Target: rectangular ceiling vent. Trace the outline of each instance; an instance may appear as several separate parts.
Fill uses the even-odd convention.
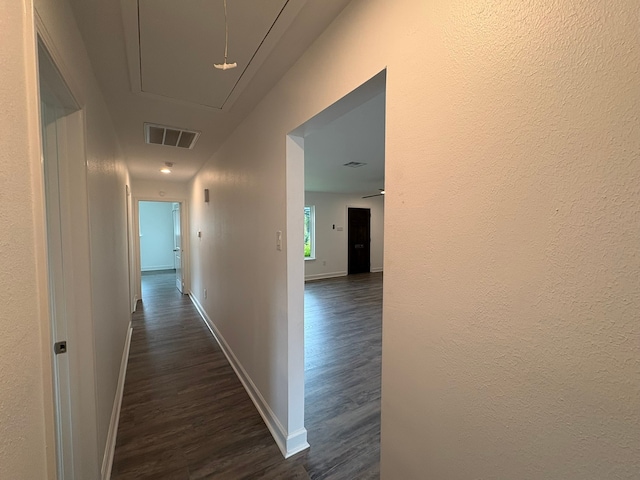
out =
[[[200,135],[200,132],[191,131],[177,128],[153,124],[148,123],[144,123],[145,141],[148,144],[153,144],[170,146],[183,148],[192,149]]]
[[[350,161],[352,162],[345,163],[344,166],[353,168],[357,168],[365,165],[367,164],[362,162]]]

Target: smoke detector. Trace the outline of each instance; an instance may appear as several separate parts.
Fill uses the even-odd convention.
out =
[[[160,125],[148,123],[144,123],[145,142],[148,144],[153,144],[192,149],[200,135],[200,132],[192,131],[184,129]]]

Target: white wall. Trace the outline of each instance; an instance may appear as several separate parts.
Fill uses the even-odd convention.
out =
[[[32,171],[40,165],[37,144],[39,126],[34,113],[38,107],[36,93],[35,51],[33,43],[34,27],[29,10],[22,2],[3,0],[1,4],[0,27],[3,36],[0,45],[0,102],[4,107],[0,119],[0,127],[3,133],[0,139],[0,199],[4,210],[0,217],[0,328],[2,333],[0,337],[0,478],[53,478],[55,467],[52,454],[47,451],[53,439],[53,411],[51,401],[50,364],[48,360],[48,325],[43,315],[48,309],[42,290],[47,280],[37,266],[46,259],[42,248],[43,228],[35,229],[42,221],[42,190]]]
[[[146,271],[172,269],[174,268],[174,256],[173,203],[167,202],[153,202],[141,201],[139,204],[139,226],[140,244],[141,270]]]
[[[305,192],[305,205],[315,205],[315,249],[316,256],[315,260],[305,260],[305,279],[309,280],[346,275],[348,271],[348,232],[347,211],[348,207],[367,208],[371,209],[371,272],[383,271],[384,228],[384,198],[381,196],[363,199],[361,195],[353,195],[318,192]],[[342,232],[337,228],[342,227]]]
[[[168,200],[172,201],[176,199],[186,199],[189,195],[189,189],[187,183],[162,180],[150,180],[132,179],[132,192],[135,197],[146,200],[153,200],[164,201]]]
[[[382,409],[382,478],[522,478],[569,479],[634,478],[640,469],[639,281],[640,161],[638,64],[640,42],[636,1],[578,3],[547,1],[508,3],[491,0],[443,2],[354,0],[229,138],[192,182],[194,199],[203,187],[212,189],[212,205],[194,203],[193,228],[202,228],[205,237],[193,240],[193,292],[209,287],[207,310],[285,428],[290,428],[290,406],[295,405],[287,379],[293,368],[285,350],[289,343],[286,256],[275,248],[275,236],[301,208],[304,198],[293,190],[298,179],[286,161],[286,134],[386,67],[387,78],[384,319]]]
[[[12,2],[3,0],[1,26],[3,37],[0,48],[0,100],[5,107],[0,119],[3,130],[0,158],[3,173],[1,193],[6,212],[0,216],[2,252],[1,282],[2,286],[0,376],[0,478],[55,478],[55,458],[51,373],[51,340],[48,307],[45,242],[37,94],[36,49],[32,4],[28,1]],[[94,350],[95,368],[80,371],[81,377],[75,379],[81,390],[90,389],[98,400],[90,409],[81,405],[84,453],[80,477],[95,478],[99,471],[110,422],[122,354],[129,324],[126,222],[126,186],[128,175],[118,149],[110,118],[95,79],[72,13],[65,2],[54,0],[38,0],[36,4],[46,35],[55,48],[54,56],[62,60],[64,75],[83,107],[87,131],[86,142],[87,166],[75,165],[73,173],[86,175],[87,188],[85,197],[88,201],[89,224],[78,223],[75,228],[85,230],[77,233],[91,242],[90,300],[92,313],[77,326],[83,349]],[[83,264],[78,269],[88,271],[88,265]]]

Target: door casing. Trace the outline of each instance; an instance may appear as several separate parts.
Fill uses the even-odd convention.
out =
[[[181,218],[180,222],[181,230],[182,260],[182,266],[184,282],[182,293],[188,294],[190,291],[189,241],[188,218],[188,202],[186,198],[174,197],[162,197],[136,196],[134,191],[133,214],[133,237],[135,257],[134,261],[135,265],[135,293],[133,301],[134,307],[133,312],[136,309],[138,300],[142,300],[140,249],[139,226],[139,204],[142,201],[155,202],[180,203]]]
[[[56,471],[59,478],[97,478],[100,474],[100,461],[98,452],[94,333],[91,303],[91,268],[85,134],[85,117],[81,99],[71,87],[70,75],[59,68],[62,63],[36,12],[38,67],[39,116],[41,120],[40,141],[42,160],[40,175],[41,182],[46,281],[49,327],[45,335],[51,372]],[[67,352],[55,355],[54,342],[67,341]]]

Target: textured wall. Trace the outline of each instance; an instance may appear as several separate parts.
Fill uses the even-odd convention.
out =
[[[640,467],[640,289],[639,280],[640,174],[638,12],[637,1],[575,3],[562,1],[503,2],[484,0],[445,2],[362,0],[351,4],[257,107],[196,178],[193,191],[212,187],[213,204],[196,208],[193,228],[202,229],[206,236],[194,249],[194,285],[210,287],[208,309],[279,417],[288,407],[278,394],[287,373],[280,348],[286,345],[285,263],[275,250],[274,233],[285,224],[285,134],[387,67],[384,329],[382,411],[382,478],[579,479],[636,478]]]
[[[390,65],[388,99],[388,130],[387,221],[396,228],[387,228],[383,360],[383,473],[385,478],[457,478],[585,479],[636,478],[640,471],[640,113],[640,20],[637,2],[473,2],[453,2],[406,19],[405,28],[413,44],[429,47],[400,50],[404,79]],[[408,256],[406,245],[420,246]]]
[[[188,183],[166,181],[146,180],[134,179],[132,182],[132,192],[134,197],[146,200],[156,200],[161,201],[165,199],[175,200],[178,199],[186,199],[189,194]]]
[[[51,471],[47,469],[46,439],[52,441],[52,431],[45,429],[45,396],[52,392],[43,388],[47,371],[43,364],[43,339],[40,313],[34,225],[38,214],[34,212],[32,202],[37,203],[41,199],[32,193],[31,167],[38,168],[38,152],[30,149],[29,137],[38,130],[38,124],[29,123],[28,110],[38,107],[33,94],[35,84],[34,78],[27,78],[35,73],[35,52],[27,48],[26,42],[33,34],[33,23],[21,2],[1,0],[0,28],[2,39],[0,46],[0,103],[3,107],[0,123],[0,201],[3,207],[0,215],[0,478],[19,479],[46,478]]]

